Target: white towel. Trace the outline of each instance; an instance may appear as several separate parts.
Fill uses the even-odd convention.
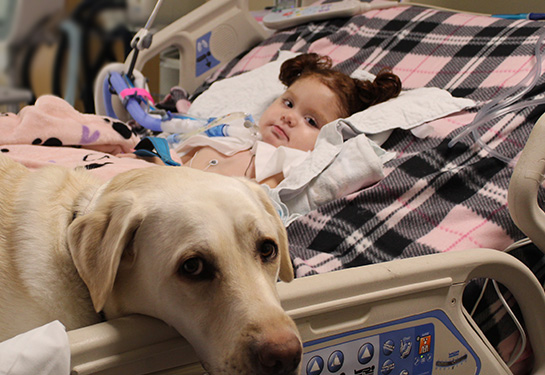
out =
[[[70,372],[70,352],[67,334],[64,327],[60,322],[56,321],[17,336],[13,338],[0,343],[0,374],[19,375],[68,375]]]
[[[461,111],[461,110],[475,106],[475,102],[470,99],[453,97],[448,91],[433,87],[424,87],[401,92],[399,96],[382,103],[374,105],[363,111],[354,114],[346,119],[348,122],[353,123],[355,127],[366,134],[371,135],[398,128],[408,130],[442,117]]]
[[[323,204],[351,193],[380,181],[383,177],[383,164],[395,156],[395,154],[386,152],[363,134],[344,141],[342,131],[345,125],[342,120],[337,120],[323,127],[318,138],[314,149],[303,162],[291,168],[290,172],[282,182],[274,189],[264,187],[273,201],[283,221],[287,225],[298,217],[307,213]]]

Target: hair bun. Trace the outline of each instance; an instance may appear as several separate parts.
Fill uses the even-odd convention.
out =
[[[388,100],[395,97],[400,93],[402,86],[400,78],[398,76],[387,70],[381,70],[373,81],[362,81],[355,79],[358,90],[358,95],[363,105],[363,106],[360,110],[366,109],[371,106]]]
[[[373,83],[381,94],[379,98],[378,97],[378,102],[384,101],[397,96],[401,92],[402,84],[400,78],[396,75],[391,72],[392,71],[382,70],[376,77]]]
[[[309,53],[305,54],[302,54],[287,60],[281,66],[279,78],[281,82],[287,86],[289,86],[298,78],[305,73],[319,72],[320,71],[331,69],[332,63],[331,59],[327,56],[321,56],[315,53]]]

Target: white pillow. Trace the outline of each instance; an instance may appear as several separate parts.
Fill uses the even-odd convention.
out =
[[[251,114],[257,122],[260,116],[271,103],[285,91],[286,87],[280,82],[278,78],[281,66],[284,61],[298,55],[299,54],[289,51],[280,51],[278,59],[253,70],[243,73],[239,75],[221,80],[213,83],[210,88],[197,97],[191,105],[188,112],[189,115],[205,118],[221,116],[234,112],[245,112]]]

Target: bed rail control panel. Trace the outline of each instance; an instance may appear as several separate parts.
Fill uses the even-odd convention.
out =
[[[278,289],[284,307],[296,323],[304,344],[300,375],[506,375],[512,373],[479,329],[464,313],[459,302],[467,281],[479,277],[495,279],[507,287],[519,303],[527,328],[528,336],[533,347],[540,348],[545,347],[545,334],[544,325],[545,295],[538,280],[530,277],[531,271],[512,256],[495,250],[473,249],[398,260],[366,266],[363,273],[360,268],[355,268],[297,279],[290,284],[278,283]],[[190,345],[172,329],[161,322],[145,316],[129,316],[68,332],[71,348],[72,374],[91,375],[132,374],[136,375],[155,374],[203,375],[204,371]],[[545,351],[536,350],[532,375],[545,375]]]
[[[480,373],[480,360],[449,320],[440,310],[358,331],[353,331],[305,343],[301,375],[417,375],[442,374],[451,375],[458,374],[463,375]]]

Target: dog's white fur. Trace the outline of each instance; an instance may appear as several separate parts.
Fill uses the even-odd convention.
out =
[[[285,281],[293,279],[285,229],[266,196],[258,185],[245,180],[226,177],[182,167],[156,167],[124,172],[103,186],[87,172],[51,166],[33,172],[0,154],[0,341],[54,320],[60,320],[69,330],[99,322],[101,310],[110,319],[133,313],[145,314],[162,320],[177,329],[193,346],[210,374],[297,374],[301,351],[301,344],[294,324],[281,308],[275,286],[278,277]],[[204,270],[199,273],[200,261],[204,260]],[[188,271],[197,271],[198,275],[189,275]]]

